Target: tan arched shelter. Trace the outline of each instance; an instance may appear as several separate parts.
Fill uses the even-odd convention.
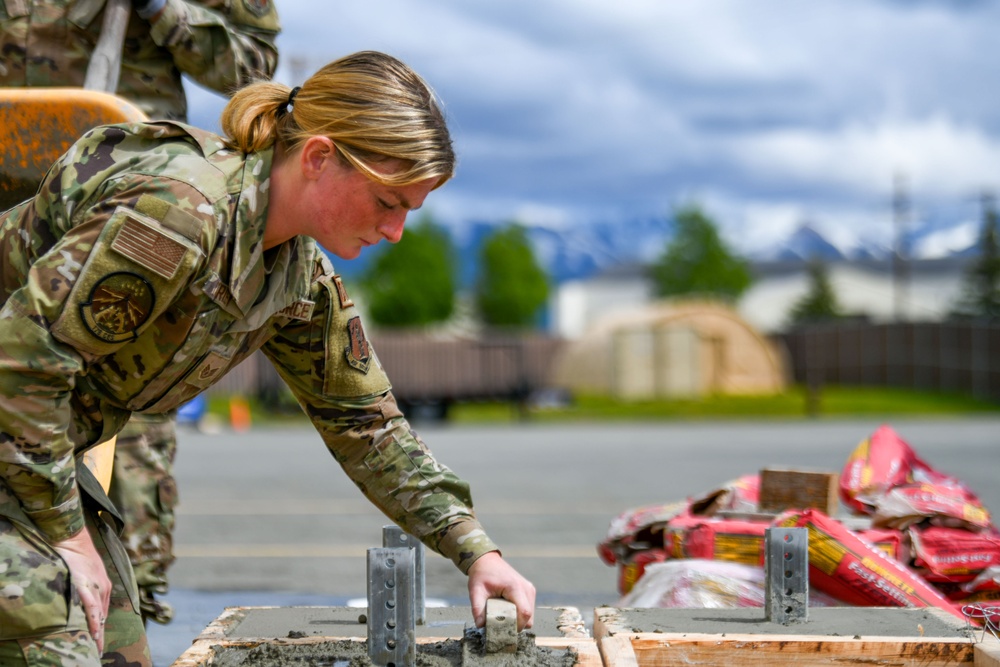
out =
[[[566,344],[555,366],[555,384],[574,393],[604,394],[626,399],[638,399],[705,396],[711,394],[764,394],[781,392],[787,385],[787,355],[771,341],[760,334],[728,306],[716,301],[658,301],[637,310],[616,313],[594,323],[581,339]]]

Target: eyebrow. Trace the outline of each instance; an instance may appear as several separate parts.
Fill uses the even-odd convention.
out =
[[[398,204],[407,210],[417,210],[421,207],[414,208],[405,197],[397,193],[393,193],[397,198]]]

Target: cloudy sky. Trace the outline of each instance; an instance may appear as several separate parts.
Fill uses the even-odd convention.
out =
[[[742,250],[757,251],[807,221],[836,243],[848,245],[858,238],[888,242],[892,235],[892,191],[895,178],[908,185],[914,224],[943,228],[926,254],[973,241],[978,223],[980,194],[1000,187],[1000,3],[986,1],[854,0],[803,2],[760,0],[276,0],[282,20],[280,80],[293,85],[322,63],[358,49],[379,49],[404,59],[431,83],[445,103],[460,157],[458,177],[429,199],[426,207],[445,222],[517,219],[527,224],[570,225],[589,220],[620,221],[626,235],[630,218],[666,215],[679,204],[698,202],[719,222],[727,236]],[[192,121],[214,128],[221,100],[207,93],[192,90]]]

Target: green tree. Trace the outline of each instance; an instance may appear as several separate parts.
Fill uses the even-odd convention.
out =
[[[369,316],[375,324],[386,327],[417,327],[445,321],[453,314],[455,302],[455,260],[452,242],[447,232],[433,221],[429,215],[425,215],[413,226],[407,226],[400,241],[379,253],[360,280]]]
[[[719,234],[716,223],[695,206],[681,208],[674,216],[675,234],[651,270],[657,295],[663,297],[683,295],[703,295],[730,301],[736,301],[751,284],[752,280],[747,262],[730,251]]]
[[[1000,232],[997,213],[993,196],[983,195],[983,218],[979,244],[979,255],[970,267],[965,277],[963,294],[955,310],[952,315],[956,317],[969,317],[994,319],[1000,317]]]
[[[475,303],[481,320],[488,325],[500,327],[524,327],[532,324],[548,298],[549,290],[548,277],[537,261],[524,227],[516,223],[510,223],[494,231],[483,243],[479,252],[479,271],[475,289]]]
[[[809,289],[790,309],[788,318],[791,324],[795,325],[834,320],[843,317],[843,313],[831,285],[827,265],[819,258],[814,258],[808,263]]]

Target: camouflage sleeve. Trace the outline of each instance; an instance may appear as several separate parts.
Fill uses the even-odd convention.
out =
[[[339,279],[328,275],[314,285],[315,308],[309,321],[282,328],[263,348],[297,398],[334,457],[367,498],[387,516],[432,549],[450,559],[465,573],[476,559],[488,552],[498,550],[475,517],[469,485],[436,459],[405,420],[389,390],[388,382],[365,338],[355,309],[350,305]]]
[[[271,78],[277,66],[278,57],[275,38],[280,30],[277,14],[270,0],[234,0],[224,3],[199,3],[188,0],[167,0],[165,7],[151,29],[152,38],[160,46],[169,50],[178,69],[190,76],[200,84],[227,95],[254,79]]]
[[[177,241],[176,270],[169,280],[147,268],[160,256],[140,261],[122,254],[120,240],[139,224],[166,239],[164,227],[153,217],[155,206],[143,213],[143,194],[154,190],[145,175],[113,181],[88,194],[70,185],[85,174],[85,162],[74,161],[72,151],[53,167],[42,186],[59,184],[70,194],[53,202],[40,195],[33,204],[13,209],[17,218],[3,221],[19,230],[23,245],[20,251],[37,257],[0,310],[0,478],[38,527],[54,542],[69,537],[85,525],[76,482],[74,448],[101,441],[113,435],[118,425],[102,419],[100,405],[85,407],[72,392],[89,364],[130,341],[138,331],[165,310],[202,257],[199,248],[184,239]],[[77,428],[76,411],[95,409],[94,421],[104,424],[104,433],[81,434]],[[102,289],[115,296],[121,317],[106,319],[110,312],[98,310],[98,296]],[[192,187],[177,183],[183,197],[192,198]],[[67,203],[81,203],[81,207],[73,212]],[[162,190],[171,186],[159,179],[157,187]]]

